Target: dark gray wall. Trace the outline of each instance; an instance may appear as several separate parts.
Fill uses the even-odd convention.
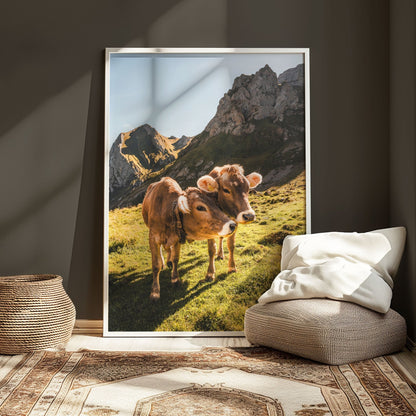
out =
[[[391,223],[405,225],[408,232],[407,245],[399,273],[396,279],[393,307],[404,315],[407,320],[409,336],[416,341],[416,185],[416,2],[412,0],[391,0],[390,5],[390,66],[391,70],[390,83],[390,126],[391,190]]]
[[[78,318],[99,319],[102,315],[102,271],[104,76],[104,48],[125,46],[230,47],[309,47],[311,60],[312,231],[364,231],[390,225],[389,112],[389,2],[377,0],[351,0],[337,3],[332,0],[250,1],[235,0],[131,1],[74,1],[69,3],[41,2],[9,5],[0,18],[0,34],[3,41],[3,64],[0,68],[2,115],[0,119],[0,174],[2,189],[2,207],[0,211],[0,274],[56,273],[64,276],[66,286],[77,307]]]
[[[331,230],[346,231],[365,231],[388,224],[389,173],[388,158],[388,1],[273,1],[241,2],[236,0],[230,2],[229,43],[234,46],[248,46],[252,47],[269,46],[309,47],[311,56],[311,102],[312,232]]]

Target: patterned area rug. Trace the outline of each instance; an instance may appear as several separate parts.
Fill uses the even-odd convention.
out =
[[[80,352],[37,352],[23,356],[0,356],[0,416],[7,416],[76,416],[122,416],[203,415],[308,416],[342,415],[395,416],[416,414],[416,386],[410,382],[392,357],[383,357],[340,366],[327,366],[264,348],[207,348],[200,352],[180,353],[124,353],[84,351]]]

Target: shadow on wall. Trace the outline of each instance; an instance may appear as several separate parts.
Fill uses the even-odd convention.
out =
[[[0,253],[2,274],[41,273],[52,273],[61,274],[67,279],[69,269],[74,229],[82,166],[82,158],[87,120],[90,82],[91,77],[88,73],[63,91],[47,99],[27,115],[14,127],[3,133],[0,139],[0,168],[2,180],[2,191],[4,196],[0,217]]]
[[[77,308],[78,318],[99,319],[102,313],[103,214],[104,104],[104,49],[108,47],[177,46],[226,46],[226,0],[205,1],[201,0],[172,0],[163,2],[127,1],[122,3],[90,1],[86,3],[77,1],[63,5],[51,1],[25,6],[11,4],[2,12],[0,34],[9,41],[2,52],[8,63],[0,67],[3,104],[0,126],[0,176],[2,180],[3,205],[0,215],[0,250],[1,274],[39,273],[54,273],[62,275],[67,289]]]

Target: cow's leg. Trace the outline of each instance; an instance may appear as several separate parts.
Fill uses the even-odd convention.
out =
[[[223,244],[223,237],[219,237],[219,245],[217,255],[217,259],[223,260],[224,259]]]
[[[167,264],[168,268],[172,268],[172,247],[168,247],[167,250]]]
[[[216,246],[215,239],[208,239],[208,243],[209,263],[208,270],[205,279],[207,281],[211,281],[215,280],[215,264],[214,259],[216,250]]]
[[[232,273],[237,271],[234,259],[234,258],[235,236],[236,232],[229,237],[227,239],[227,245],[229,252],[228,269],[228,273]]]
[[[160,251],[161,267],[162,271],[165,267],[165,263],[163,254],[163,250],[162,246],[160,246],[159,251]]]
[[[159,276],[162,264],[160,249],[160,244],[156,243],[153,237],[149,234],[149,242],[152,258],[152,264],[153,282],[150,297],[151,300],[156,301],[160,299],[160,291]]]
[[[169,254],[170,252],[169,260],[168,264],[171,263],[172,270],[171,279],[172,284],[176,284],[180,282],[180,280],[178,272],[178,265],[180,254],[180,244],[178,241],[176,244],[170,247],[170,249]]]

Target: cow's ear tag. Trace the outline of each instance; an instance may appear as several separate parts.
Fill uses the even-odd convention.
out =
[[[187,197],[183,195],[180,195],[178,199],[178,207],[181,212],[185,214],[189,214],[190,212]]]
[[[210,193],[219,191],[218,190],[218,185],[215,179],[208,175],[205,175],[198,179],[197,184],[198,188],[203,191]]]
[[[262,181],[262,175],[256,172],[254,172],[246,176],[247,181],[248,180],[250,188],[254,188],[259,185]]]

